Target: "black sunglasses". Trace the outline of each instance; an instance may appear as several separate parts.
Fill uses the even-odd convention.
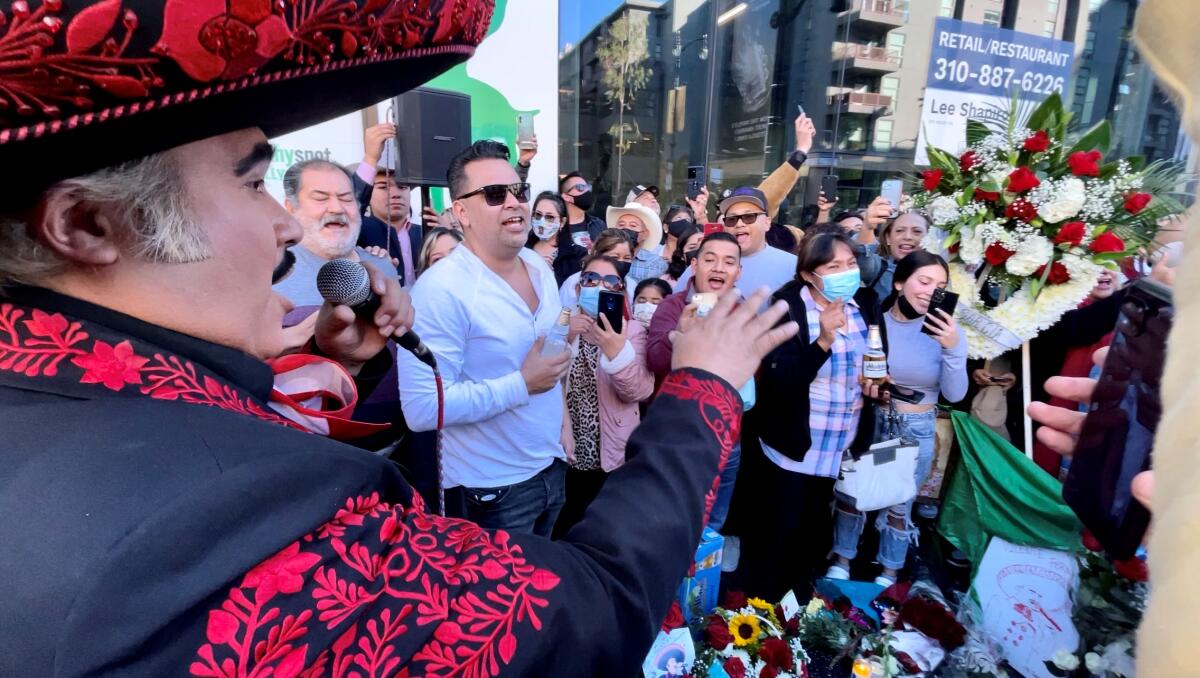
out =
[[[722,221],[725,227],[731,229],[735,227],[740,220],[742,224],[748,226],[754,224],[760,216],[767,216],[764,211],[759,213],[750,213],[738,215],[732,215],[724,217]]]
[[[509,192],[521,203],[528,203],[530,198],[530,183],[515,183],[513,184],[499,184],[484,186],[474,191],[459,196],[458,200],[463,200],[481,194],[489,206],[499,206],[504,204]]]
[[[594,287],[603,283],[604,288],[610,291],[624,291],[625,287],[624,281],[617,275],[602,275],[593,271],[586,271],[581,274],[580,283],[582,287]]]

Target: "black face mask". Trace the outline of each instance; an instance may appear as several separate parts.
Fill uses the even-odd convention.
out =
[[[623,279],[628,276],[631,268],[631,262],[618,262],[616,266],[617,272],[619,276]]]
[[[897,300],[898,309],[903,316],[910,320],[914,320],[922,316],[908,301],[905,295],[901,293],[898,293]]]
[[[697,259],[699,252],[699,248],[685,253],[684,255],[685,265],[690,266]]]
[[[681,219],[668,223],[668,232],[672,237],[679,238],[684,232],[686,230],[695,226],[695,222],[687,219]]]
[[[626,229],[621,229],[630,244],[631,251],[636,252],[638,248],[638,241],[640,233]]]
[[[594,204],[594,196],[593,192],[589,191],[588,192],[573,196],[573,200],[576,207],[586,212],[591,209]]]

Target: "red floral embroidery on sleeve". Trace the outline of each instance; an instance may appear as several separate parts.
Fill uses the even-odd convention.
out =
[[[194,676],[366,675],[486,678],[497,674],[515,659],[524,626],[538,632],[544,627],[538,612],[550,604],[545,594],[560,585],[559,576],[527,562],[519,545],[511,544],[507,532],[488,533],[470,522],[433,516],[381,502],[377,494],[348,499],[332,520],[252,569],[207,618],[206,638],[189,670]]]
[[[705,498],[705,519],[706,523],[716,499],[720,474],[723,470],[735,444],[739,441],[741,433],[742,409],[735,392],[715,378],[702,378],[690,371],[677,371],[671,373],[663,383],[660,392],[685,400],[697,402],[705,422],[716,438],[720,448],[717,473]]]

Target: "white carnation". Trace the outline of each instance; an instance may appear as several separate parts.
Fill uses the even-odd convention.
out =
[[[962,261],[969,266],[978,266],[982,261],[984,250],[982,239],[976,229],[964,228],[960,232],[960,246],[958,254]]]
[[[957,201],[948,196],[940,196],[932,201],[927,208],[934,225],[942,226],[954,223],[959,218],[959,207]]]
[[[1068,177],[1056,183],[1044,202],[1040,204],[1038,211],[1039,216],[1048,223],[1059,223],[1076,216],[1084,206],[1086,199],[1086,188],[1083,181],[1075,177]]]
[[[1051,661],[1058,669],[1069,672],[1077,669],[1080,664],[1078,657],[1066,649],[1060,649],[1052,656]]]
[[[1022,240],[1014,255],[1005,262],[1005,267],[1009,273],[1018,276],[1027,276],[1032,274],[1039,268],[1049,262],[1055,248],[1049,239],[1039,235],[1030,235]]]

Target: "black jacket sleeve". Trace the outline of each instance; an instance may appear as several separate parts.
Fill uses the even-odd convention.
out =
[[[351,178],[355,195],[357,200],[360,214],[367,215],[373,191],[373,184],[366,182],[356,173],[351,173]]]
[[[379,674],[528,676],[545,674],[548,666],[564,674],[622,676],[635,674],[691,563],[722,468],[740,434],[741,403],[734,388],[709,373],[682,370],[667,378],[652,409],[628,442],[635,458],[610,476],[583,520],[560,541],[482,529],[472,523],[429,515],[388,461],[286,430],[285,443],[238,466],[222,466],[212,481],[170,502],[109,549],[107,560],[91,572],[59,642],[60,675],[221,675],[271,672],[275,675],[342,675],[354,672]],[[261,436],[273,437],[272,425],[254,422]],[[209,416],[207,409],[191,406],[197,416]]]

